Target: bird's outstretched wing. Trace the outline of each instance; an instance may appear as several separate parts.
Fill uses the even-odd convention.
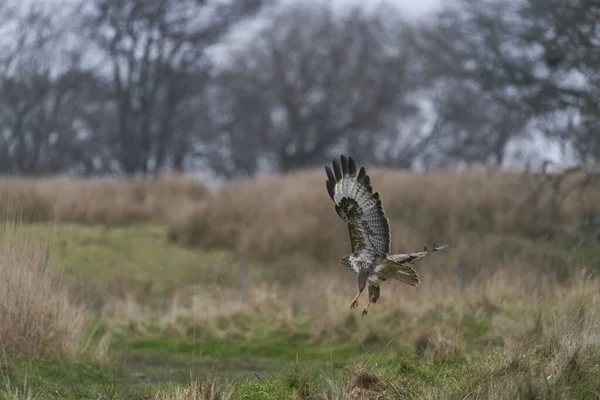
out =
[[[446,245],[435,246],[435,243],[432,249],[428,249],[425,247],[424,251],[406,254],[380,255],[375,255],[375,261],[377,264],[375,271],[382,274],[387,278],[392,278],[412,286],[418,286],[420,282],[417,273],[409,264],[413,264],[427,255],[433,252],[440,251],[450,246]]]
[[[426,246],[423,251],[405,254],[396,254],[388,256],[389,259],[396,263],[405,264],[412,264],[421,259],[430,253],[442,250],[447,248],[450,246],[447,244],[440,244],[438,247],[434,244],[432,248],[428,250]]]
[[[335,205],[335,209],[338,214],[348,225],[352,250],[354,254],[366,251],[372,253],[389,254],[391,246],[391,236],[389,222],[383,210],[378,192],[373,193],[369,178],[363,166],[358,172],[355,162],[352,157],[341,156],[341,166],[337,160],[333,160],[333,170],[326,165],[325,168],[328,179],[326,183],[327,190]]]

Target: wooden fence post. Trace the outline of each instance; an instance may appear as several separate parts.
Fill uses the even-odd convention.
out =
[[[459,291],[462,290],[463,282],[463,266],[461,262],[457,262],[455,265],[454,270],[454,276],[455,286]]]
[[[44,272],[47,270],[49,262],[49,251],[48,249],[44,249],[41,251],[40,258],[40,266],[39,266],[41,271]]]
[[[239,269],[240,277],[240,300],[242,304],[246,304],[247,300],[248,280],[248,268],[247,264],[243,259],[240,263]]]

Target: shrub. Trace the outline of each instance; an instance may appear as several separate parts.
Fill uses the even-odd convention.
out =
[[[152,221],[165,222],[171,213],[178,213],[187,206],[196,202],[204,196],[206,189],[203,185],[190,179],[175,176],[162,178],[103,180],[54,178],[50,179],[29,179],[17,178],[0,180],[0,218],[7,220],[17,217],[25,221],[53,221],[116,225],[131,223]]]
[[[0,246],[0,273],[2,280],[0,287],[0,346],[4,356],[12,357],[52,355],[71,355],[79,350],[83,337],[86,312],[84,307],[70,299],[68,287],[54,273],[53,268],[42,261],[40,249],[16,233],[13,224],[4,225]]]
[[[579,197],[570,185],[565,186],[565,197],[558,209],[547,199],[551,194],[532,197],[531,184],[539,178],[517,173],[485,170],[449,171],[435,171],[423,174],[375,169],[370,172],[373,189],[380,193],[385,212],[391,222],[393,250],[397,252],[417,251],[443,238],[454,244],[452,251],[453,259],[474,268],[484,262],[526,257],[530,263],[551,268],[565,264],[564,258],[556,257],[557,252],[536,248],[535,240],[544,235],[555,233],[568,223],[575,223],[583,208],[593,203],[587,201],[584,206],[578,199],[591,197],[600,200],[600,191],[596,188]],[[292,254],[306,255],[318,265],[324,262],[337,262],[342,255],[351,251],[347,229],[334,210],[334,206],[325,189],[325,174],[321,172],[303,172],[284,175],[262,176],[252,180],[233,182],[208,195],[195,207],[189,209],[189,214],[171,221],[170,238],[184,244],[206,248],[218,248],[230,250],[245,258],[266,261],[289,259]]]

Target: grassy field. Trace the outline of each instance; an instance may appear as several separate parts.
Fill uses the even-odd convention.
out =
[[[417,289],[398,283],[383,284],[381,298],[365,318],[348,306],[356,290],[355,276],[339,266],[339,258],[349,250],[347,231],[326,194],[323,173],[307,172],[231,183],[213,192],[179,177],[145,181],[11,180],[0,182],[3,227],[0,231],[0,269],[4,280],[0,288],[0,397],[12,399],[481,399],[587,399],[600,397],[600,282],[594,277],[600,265],[600,246],[593,241],[595,235],[578,231],[586,216],[599,212],[600,187],[578,186],[578,177],[563,182],[558,191],[536,190],[539,178],[495,171],[435,172],[422,175],[380,170],[370,174],[392,224],[394,251],[415,251],[444,237],[453,247],[423,259],[417,267],[422,283]],[[240,290],[240,261],[247,263],[246,296]]]

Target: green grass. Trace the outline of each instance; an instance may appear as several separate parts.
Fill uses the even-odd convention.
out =
[[[439,398],[485,398],[485,390],[498,390],[504,386],[524,398],[587,398],[600,389],[600,352],[589,346],[580,353],[574,352],[556,381],[545,381],[544,368],[553,363],[559,346],[556,338],[524,340],[522,352],[507,354],[501,341],[496,342],[499,324],[522,319],[521,328],[531,322],[528,306],[519,298],[509,298],[490,305],[484,300],[457,308],[455,304],[446,303],[425,313],[416,321],[420,330],[433,338],[436,327],[452,322],[465,348],[420,352],[414,339],[407,340],[409,327],[397,322],[404,317],[380,315],[393,330],[383,331],[380,339],[364,344],[362,340],[369,331],[368,325],[348,328],[348,332],[316,340],[310,329],[310,318],[300,312],[287,331],[272,323],[271,315],[235,314],[209,321],[211,329],[193,321],[174,321],[178,331],[170,332],[155,321],[118,325],[99,320],[89,334],[98,341],[109,329],[113,335],[110,350],[111,359],[101,363],[82,358],[70,361],[52,359],[22,360],[0,363],[0,396],[29,390],[32,399],[154,399],[158,391],[169,392],[196,379],[217,384],[226,395],[231,390],[233,399],[324,399],[347,395],[358,386],[368,398],[409,399],[433,396]],[[34,243],[47,243],[51,262],[63,265],[65,274],[81,282],[89,300],[90,293],[100,300],[113,296],[132,295],[145,304],[163,304],[174,291],[197,285],[227,286],[237,284],[237,261],[230,253],[215,251],[197,251],[168,242],[166,229],[151,225],[110,228],[68,225],[33,224],[18,229]],[[538,255],[544,248],[531,241],[506,236],[499,239],[498,252],[503,247],[523,257]],[[577,254],[586,263],[596,259],[599,247],[584,247]],[[290,268],[300,264],[294,257],[285,267]],[[281,263],[260,266],[265,269],[276,269]],[[374,321],[378,314],[374,312],[369,321]]]
[[[230,360],[250,361],[254,360],[275,363],[288,363],[294,361],[325,363],[330,362],[341,363],[353,357],[357,357],[368,352],[375,352],[384,348],[384,346],[372,346],[368,349],[357,344],[345,343],[330,345],[317,346],[308,339],[300,338],[304,335],[271,334],[270,336],[255,338],[245,342],[238,342],[226,339],[207,337],[194,340],[155,337],[151,338],[129,339],[125,338],[114,345],[116,350],[130,353],[138,356],[176,358],[232,361]]]
[[[392,351],[386,346],[366,350],[356,345],[310,346],[303,335],[286,335],[251,339],[244,343],[212,337],[189,340],[154,337],[131,338],[123,337],[115,343],[115,358],[105,364],[82,359],[78,361],[50,360],[25,360],[4,365],[0,379],[0,389],[10,381],[10,389],[27,388],[40,399],[60,398],[65,399],[152,399],[158,391],[169,392],[186,385],[192,380],[213,383],[233,399],[333,399],[359,388],[367,398],[394,399],[443,398],[488,398],[485,393],[491,390],[495,393],[502,389],[523,399],[589,398],[600,389],[600,349],[592,345],[577,345],[578,349],[565,353],[556,337],[535,334],[530,341],[525,341],[521,350],[511,352],[491,347],[465,352],[457,351],[443,358],[427,355],[421,356],[412,351]],[[463,318],[461,323],[468,326],[468,335],[476,341],[487,328],[485,318]],[[548,380],[544,369],[558,356],[565,357],[557,374]]]
[[[126,294],[143,301],[158,303],[165,300],[175,290],[199,282],[205,285],[226,285],[231,281],[230,276],[238,270],[231,269],[237,265],[232,255],[219,251],[196,251],[181,247],[168,241],[165,228],[153,225],[110,228],[85,226],[70,224],[57,226],[50,224],[34,224],[17,228],[19,232],[35,243],[45,243],[49,251],[50,262],[64,266],[64,273],[77,279],[84,287],[88,298],[93,295],[104,297],[111,295],[123,296]]]
[[[73,224],[61,224],[39,223],[17,227],[18,231],[35,243],[45,243],[49,251],[50,261],[62,265],[67,276],[75,277],[85,288],[87,297],[104,297],[108,295],[131,296],[139,300],[153,304],[160,304],[177,290],[199,284],[205,286],[234,287],[238,285],[239,258],[226,251],[216,250],[196,250],[178,245],[168,240],[166,227],[155,225],[138,225],[123,227],[88,226]],[[534,260],[544,257],[545,263],[560,264],[571,255],[571,249],[545,245],[522,237],[495,234],[483,239],[489,244],[490,257],[497,258],[507,253]],[[295,255],[267,264],[255,262],[250,265],[252,272],[259,270],[263,279],[290,283],[301,276],[308,269],[338,268],[337,264],[327,265]],[[597,265],[600,259],[600,246],[587,246],[578,250],[577,257],[581,265],[590,266]]]
[[[125,334],[115,340],[112,352],[120,359],[127,363],[128,367],[141,375],[150,376],[162,381],[171,380],[179,380],[192,372],[201,376],[217,375],[222,378],[240,379],[249,374],[265,379],[279,376],[296,363],[301,363],[315,369],[328,368],[342,368],[348,365],[349,360],[357,360],[370,357],[386,361],[397,353],[381,342],[365,346],[350,342],[316,345],[307,333],[281,333],[273,332],[263,336],[254,336],[247,340],[237,340],[207,336],[194,339],[187,339],[155,336],[135,337]]]
[[[173,391],[176,386],[183,387],[191,381],[214,382],[225,393],[232,392],[232,399],[292,399],[304,395],[323,396],[341,388],[347,392],[358,385],[380,391],[386,391],[414,398],[432,385],[447,385],[459,379],[468,367],[468,363],[438,364],[407,355],[382,360],[369,353],[347,358],[345,363],[320,363],[303,360],[285,362],[281,360],[280,369],[272,373],[266,373],[260,369],[243,371],[236,374],[228,374],[225,366],[208,365],[201,367],[192,364],[181,366],[179,371],[173,372],[178,367],[167,363],[161,365],[161,376],[151,376],[142,371],[133,369],[131,365],[118,363],[100,364],[89,361],[73,362],[50,360],[30,360],[16,363],[0,377],[0,388],[10,387],[12,392],[24,387],[38,399],[79,399],[83,398],[106,399],[128,399],[153,398],[158,391]],[[357,364],[362,371],[355,372]]]
[[[184,387],[196,379],[202,382],[217,382],[221,386],[234,387],[241,395],[236,398],[264,399],[266,394],[280,398],[288,398],[293,393],[284,384],[281,376],[269,378],[247,373],[224,377],[218,368],[209,366],[201,369],[193,366],[182,367],[179,374],[167,374],[172,368],[168,364],[162,366],[163,372],[162,376],[150,376],[133,369],[128,365],[115,362],[109,363],[99,363],[87,360],[73,361],[41,359],[33,360],[12,361],[10,367],[4,367],[0,379],[0,397],[4,398],[11,394],[21,393],[14,398],[27,398],[26,394],[29,393],[29,398],[74,400],[79,399],[154,399],[158,392],[172,392],[177,387]],[[285,397],[277,397],[278,394]]]
[[[597,271],[600,270],[600,245],[587,245],[581,247],[576,250],[575,255],[576,260],[578,264],[588,266],[589,268]]]
[[[139,379],[123,366],[117,363],[107,364],[102,364],[89,360],[72,361],[52,359],[30,360],[12,361],[0,376],[0,388],[9,393],[30,393],[32,397],[42,399],[74,399],[91,398],[102,399],[149,398],[160,389],[160,385],[153,385]]]

